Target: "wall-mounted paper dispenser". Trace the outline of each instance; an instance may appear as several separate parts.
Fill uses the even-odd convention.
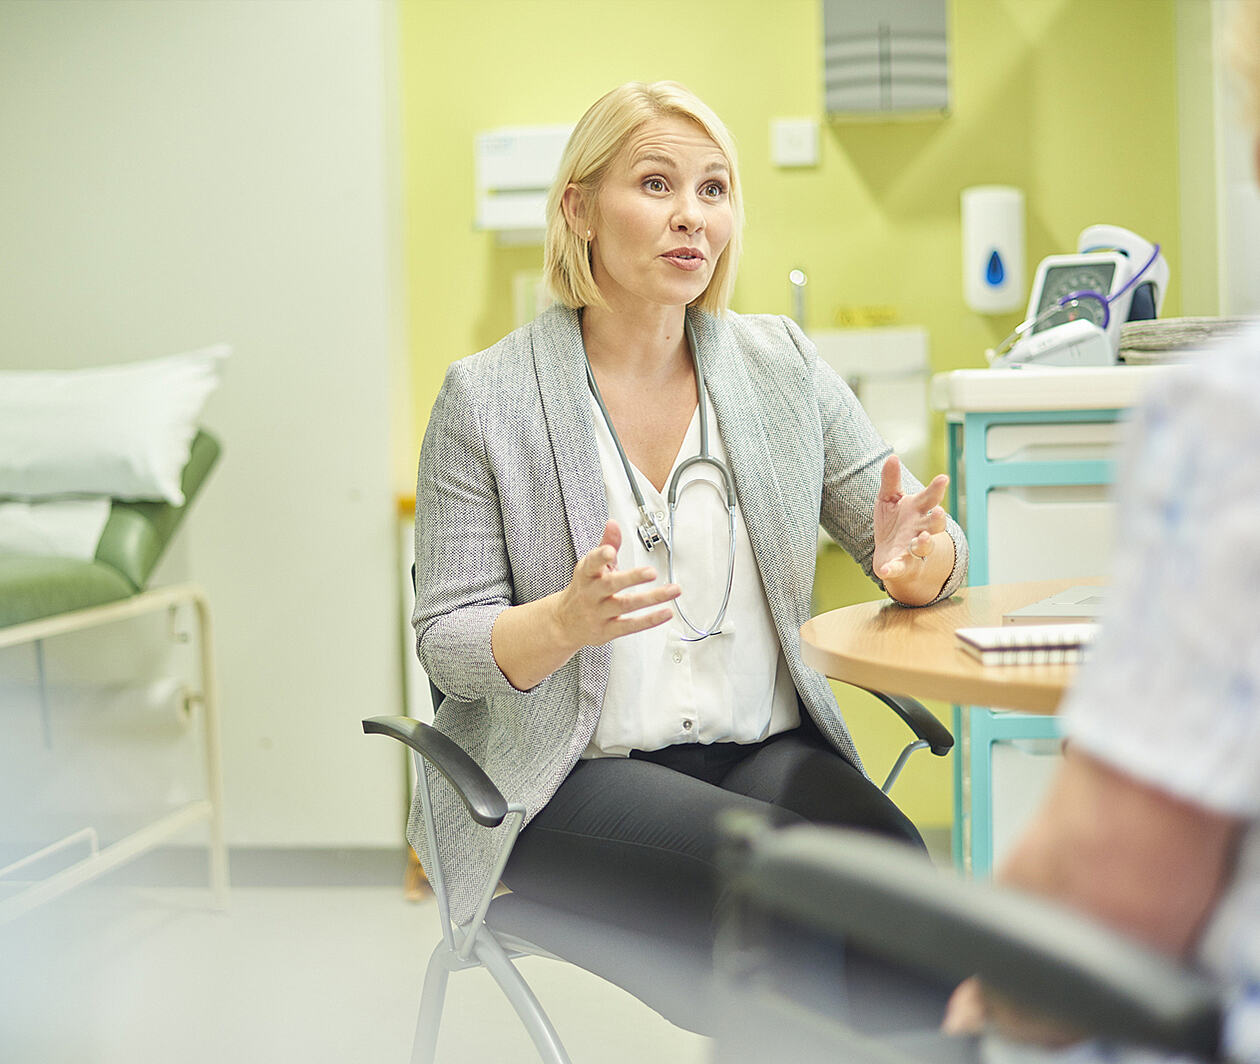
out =
[[[545,223],[545,209],[547,194],[556,173],[563,150],[572,131],[572,126],[532,126],[503,128],[478,134],[475,147],[476,225],[479,229],[495,231],[503,243],[541,243]]]

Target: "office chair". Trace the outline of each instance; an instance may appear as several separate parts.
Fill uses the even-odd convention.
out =
[[[509,801],[470,756],[442,732],[413,718],[377,717],[362,721],[365,733],[387,735],[405,744],[412,751],[430,855],[438,852],[428,781],[430,771],[437,771],[454,787],[475,822],[491,830],[511,818],[513,825],[472,918],[464,927],[452,923],[440,862],[432,861],[426,870],[437,902],[443,938],[430,957],[424,980],[412,1056],[413,1064],[433,1062],[448,976],[451,972],[474,967],[487,968],[520,1018],[543,1061],[549,1064],[569,1064],[569,1056],[545,1011],[511,960],[521,956],[540,956],[570,962],[626,990],[675,1025],[695,1033],[713,1034],[719,1015],[715,1007],[712,952],[663,933],[656,935],[628,929],[508,893],[494,894],[525,815],[524,805]],[[925,748],[942,757],[952,748],[953,738],[948,729],[917,700],[871,692],[905,721],[915,736],[899,756],[882,787],[887,793],[912,752]],[[435,711],[443,694],[430,682]]]
[[[716,952],[722,1019],[714,1060],[720,1064],[763,1064],[768,1060],[926,1064],[976,1060],[975,1040],[944,1038],[930,1029],[877,1039],[857,1029],[841,1000],[814,1000],[783,984],[783,971],[796,965],[782,930],[792,927],[815,944],[825,942],[838,954],[851,947],[881,956],[912,976],[925,974],[947,990],[973,974],[1008,999],[1083,1034],[1115,1044],[1139,1046],[1204,1061],[1219,1060],[1222,1005],[1217,988],[1205,976],[1081,914],[1040,898],[940,870],[884,840],[830,827],[803,825],[774,830],[746,816],[730,817],[723,828],[730,840],[722,868],[732,901],[718,934]]]

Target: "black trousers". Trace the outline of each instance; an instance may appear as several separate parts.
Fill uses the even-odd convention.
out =
[[[716,823],[723,810],[744,809],[759,812],[774,826],[811,822],[868,830],[925,849],[918,831],[885,794],[831,747],[802,709],[802,726],[755,744],[678,745],[651,752],[633,752],[630,757],[579,761],[550,801],[521,833],[502,879],[512,890],[583,915],[667,935],[712,940],[720,889],[716,860],[720,842]]]

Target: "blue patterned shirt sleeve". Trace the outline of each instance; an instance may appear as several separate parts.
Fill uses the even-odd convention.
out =
[[[1253,817],[1260,809],[1260,331],[1244,333],[1228,349],[1206,356],[1195,367],[1180,370],[1157,388],[1134,416],[1119,476],[1115,571],[1099,641],[1064,708],[1065,730],[1082,748],[1127,773],[1195,803],[1230,814]]]

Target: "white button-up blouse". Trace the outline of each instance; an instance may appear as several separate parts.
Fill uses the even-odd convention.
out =
[[[755,742],[800,724],[797,698],[775,629],[742,514],[736,506],[734,585],[720,633],[699,641],[676,614],[668,623],[613,641],[610,675],[599,721],[583,757],[627,756],[632,749],[653,750],[680,743]],[[675,579],[681,588],[681,606],[695,625],[706,629],[719,609],[726,582],[729,545],[728,519],[719,472],[707,464],[696,464],[685,472],[676,507]],[[592,396],[591,407],[610,519],[617,522],[623,534],[617,568],[654,567],[662,584],[669,579],[665,545],[648,552],[637,535],[638,508],[606,422]],[[666,499],[641,472],[633,470],[646,505],[665,532],[670,518]],[[670,472],[699,451],[700,432],[698,407]],[[725,463],[727,457],[709,403],[709,453]]]

